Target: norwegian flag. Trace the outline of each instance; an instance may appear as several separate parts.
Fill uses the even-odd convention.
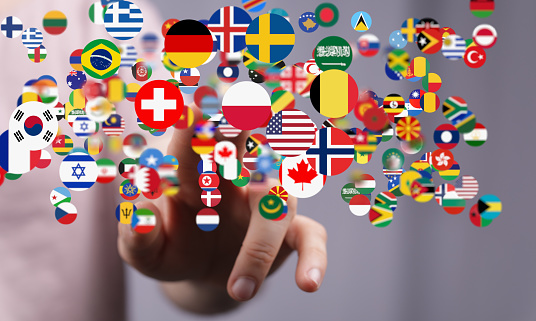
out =
[[[307,86],[308,75],[306,71],[300,68],[295,66],[291,66],[286,68],[281,71],[280,76],[280,86],[285,90],[289,91],[293,93],[299,93],[303,91]]]
[[[351,138],[343,131],[337,128],[329,127],[331,128],[321,128],[316,134],[315,143],[306,152],[308,160],[312,167],[317,170],[318,173],[329,176],[341,174],[343,172],[351,165],[354,159],[354,145]]]
[[[211,17],[207,26],[208,28],[216,38],[219,50],[223,52],[230,53],[236,52],[242,50],[246,47],[245,40],[245,35],[248,27],[252,20],[248,13],[243,9],[233,6],[226,6],[215,12]]]

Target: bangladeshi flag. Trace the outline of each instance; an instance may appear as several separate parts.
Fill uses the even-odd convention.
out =
[[[485,18],[491,15],[493,12],[495,8],[494,0],[471,0],[470,3],[470,9],[472,14],[477,17],[481,18]]]
[[[188,68],[194,68],[199,66],[206,62],[212,53],[213,45],[213,38],[208,28],[201,22],[194,20],[181,20],[173,25],[169,30],[165,37],[164,49],[169,59],[179,67]]]

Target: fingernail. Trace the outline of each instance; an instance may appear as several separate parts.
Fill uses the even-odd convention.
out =
[[[252,296],[256,286],[255,281],[249,278],[243,277],[241,277],[237,279],[232,288],[233,293],[239,300],[243,300],[243,301],[251,299]]]
[[[309,270],[307,274],[310,279],[315,283],[317,288],[319,287],[321,279],[321,273],[319,269],[318,268],[314,268],[310,270]]]

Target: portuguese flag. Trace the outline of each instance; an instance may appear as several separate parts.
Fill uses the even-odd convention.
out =
[[[494,0],[471,0],[470,3],[470,9],[473,15],[480,18],[485,18],[490,16],[493,12],[495,8]]]
[[[43,26],[46,32],[52,35],[58,35],[64,32],[67,26],[67,20],[65,15],[60,11],[55,10],[49,12],[44,16],[43,21]]]

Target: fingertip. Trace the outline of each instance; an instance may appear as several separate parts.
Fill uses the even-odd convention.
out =
[[[233,282],[229,282],[228,287],[228,294],[235,300],[241,302],[247,301],[251,299],[255,296],[257,287],[257,282],[254,278],[248,277],[238,277]]]
[[[302,291],[309,292],[316,292],[320,287],[322,282],[323,276],[322,278],[322,273],[319,268],[310,268],[307,272],[302,274],[300,278],[299,276],[296,281],[298,286]]]

